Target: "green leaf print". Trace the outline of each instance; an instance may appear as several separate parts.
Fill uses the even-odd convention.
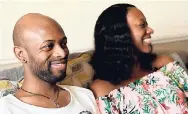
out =
[[[111,114],[111,105],[109,101],[109,100],[106,99],[108,98],[100,98],[104,101],[106,108],[105,106],[105,111],[109,113],[110,114]]]
[[[161,98],[157,101],[161,104],[164,103],[164,102],[166,98],[167,97],[162,97],[164,98]]]
[[[159,80],[159,78],[153,76],[153,78],[152,76],[150,80],[148,80],[148,83],[152,85],[156,84]]]
[[[176,102],[178,98],[176,94],[174,92],[171,96],[171,102],[176,103]]]
[[[141,113],[137,110],[134,111],[129,113],[130,114],[139,114]]]
[[[144,80],[139,79],[137,80],[132,83],[136,86],[134,87],[142,85],[143,81]]]
[[[151,112],[151,108],[150,110],[149,105],[144,105],[144,108],[142,108],[144,113],[145,114],[153,114]]]

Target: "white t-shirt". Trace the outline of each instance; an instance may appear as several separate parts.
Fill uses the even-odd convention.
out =
[[[45,108],[39,107],[25,103],[21,101],[11,94],[4,97],[0,98],[0,114],[99,114],[99,113],[95,100],[93,93],[90,90],[83,88],[72,86],[61,86],[62,88],[68,90],[71,96],[71,100],[70,102],[67,106],[60,108]]]

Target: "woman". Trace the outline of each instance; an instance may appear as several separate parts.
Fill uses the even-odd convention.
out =
[[[131,114],[158,114],[171,114],[188,113],[187,103],[186,99],[186,95],[188,91],[188,77],[184,70],[179,66],[177,62],[173,62],[173,59],[167,56],[157,56],[156,54],[152,53],[151,36],[154,32],[152,28],[149,27],[145,17],[141,11],[134,6],[130,4],[116,4],[111,6],[102,12],[97,21],[95,27],[94,35],[95,41],[95,51],[92,58],[91,63],[95,71],[94,80],[91,86],[91,88],[94,93],[98,103],[99,108],[101,113],[112,114],[118,114],[122,113]]]

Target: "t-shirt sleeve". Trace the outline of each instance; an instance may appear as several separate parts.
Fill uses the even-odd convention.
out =
[[[99,111],[95,98],[93,92],[91,90],[83,88],[78,88],[81,89],[82,92],[87,94],[84,94],[88,96],[84,97],[88,99],[87,100],[87,102],[88,100],[87,105],[91,104],[89,105],[91,106],[94,113],[95,114],[101,114]],[[88,97],[89,98],[87,98],[87,97]]]
[[[98,107],[94,96],[92,92],[89,90],[89,96],[91,100],[92,101],[94,106],[93,110],[94,114],[101,114]]]
[[[65,87],[70,89],[68,90],[72,92],[70,93],[74,93],[72,94],[77,100],[77,101],[81,103],[82,105],[83,106],[87,109],[91,110],[93,113],[91,114],[100,114],[99,110],[97,106],[97,104],[95,100],[94,96],[91,90],[79,87],[73,86],[67,86]]]

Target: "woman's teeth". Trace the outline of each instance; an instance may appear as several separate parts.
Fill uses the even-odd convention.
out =
[[[151,44],[151,38],[147,38],[147,39],[142,40],[146,43]]]

